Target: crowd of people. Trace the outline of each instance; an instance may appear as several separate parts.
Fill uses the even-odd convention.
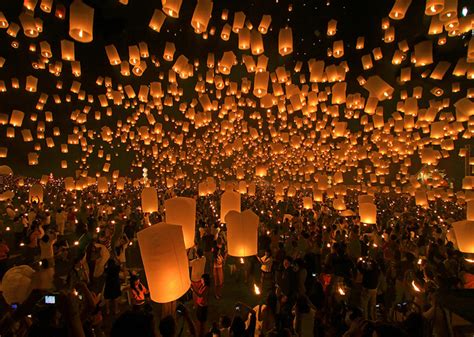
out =
[[[251,209],[260,217],[258,243],[259,253],[252,257],[239,258],[228,255],[226,228],[218,219],[220,192],[198,198],[196,191],[186,188],[160,191],[160,211],[144,215],[140,209],[140,188],[129,186],[121,192],[111,185],[107,193],[101,194],[93,187],[73,192],[64,190],[62,179],[51,179],[45,187],[43,200],[28,202],[28,187],[35,180],[25,179],[24,186],[18,187],[19,177],[3,177],[4,190],[15,189],[15,198],[0,203],[0,276],[3,276],[0,325],[1,336],[164,336],[231,337],[270,336],[380,336],[445,336],[447,329],[439,303],[439,293],[452,289],[469,289],[474,287],[474,263],[457,250],[449,235],[450,223],[465,218],[465,208],[456,201],[433,200],[428,208],[417,207],[412,196],[392,193],[376,193],[377,225],[362,224],[357,216],[357,192],[350,189],[344,197],[347,209],[355,211],[344,215],[334,209],[330,198],[314,203],[312,210],[302,206],[303,191],[277,202],[271,188],[263,186],[258,188],[255,196],[242,195],[242,210]],[[136,232],[164,219],[163,201],[175,195],[195,197],[197,201],[197,215],[195,246],[188,250],[191,285],[190,291],[175,303],[157,308],[149,299],[148,284],[154,280],[146,280],[138,253]],[[23,303],[8,303],[5,292],[12,287],[5,282],[24,272],[25,268],[31,269],[29,289],[16,289],[18,295],[25,292]],[[244,284],[253,294],[250,302],[244,303],[249,296],[239,293],[235,284]]]

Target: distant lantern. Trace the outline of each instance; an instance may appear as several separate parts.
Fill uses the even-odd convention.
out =
[[[162,4],[164,13],[171,17],[176,18],[180,17],[179,16],[180,9],[182,4],[182,0],[162,0]]]
[[[149,280],[148,284],[151,298],[154,302],[161,303],[166,303],[174,301],[178,299],[188,291],[190,286],[188,258],[186,252],[182,227],[178,225],[163,223],[158,223],[137,233],[138,242],[147,280]]]
[[[328,22],[327,31],[327,35],[330,36],[334,36],[336,34],[337,28],[337,21],[333,19]]]
[[[86,43],[93,41],[93,32],[94,10],[93,8],[83,3],[82,0],[74,0],[70,7],[69,34],[73,39],[79,42]]]
[[[262,72],[258,72],[255,74],[254,81],[254,88],[253,93],[256,97],[261,98],[267,94],[267,90],[269,78],[269,72],[264,71]]]
[[[158,197],[156,189],[152,187],[144,187],[141,193],[141,200],[142,212],[147,213],[157,212],[158,210]]]
[[[246,194],[247,192],[247,184],[245,180],[241,180],[243,181],[239,181],[238,188],[239,193],[242,194]]]
[[[313,190],[313,200],[317,202],[322,202],[323,200],[323,191],[319,190]]]
[[[261,32],[259,33],[265,34],[267,33],[272,20],[272,17],[269,15],[263,15],[260,23],[258,27],[258,30]]]
[[[258,251],[258,230],[259,218],[252,210],[247,210],[241,213],[237,211],[231,211],[227,213],[225,220],[227,227],[228,252],[229,256],[242,257],[254,256]]]
[[[29,202],[38,204],[43,203],[43,196],[44,192],[43,188],[41,184],[35,184],[31,186],[29,192]]]
[[[71,177],[66,177],[64,180],[65,186],[65,190],[67,191],[71,191],[75,190],[75,183],[73,178]]]
[[[359,195],[358,198],[358,203],[359,205],[365,203],[374,203],[374,197],[371,195]]]
[[[119,177],[117,180],[116,186],[117,190],[124,190],[126,181],[124,177]]]
[[[221,223],[225,223],[226,222],[225,218],[228,212],[233,211],[235,211],[240,212],[241,202],[241,197],[240,193],[231,191],[226,191],[221,195],[220,216]]]
[[[292,29],[289,27],[284,28],[280,29],[278,37],[279,47],[279,54],[283,56],[290,55],[293,51],[293,40]]]
[[[474,221],[465,220],[452,223],[452,228],[454,240],[458,248],[461,252],[470,254],[474,253]]]
[[[376,218],[377,212],[375,204],[371,203],[361,203],[363,204],[359,204],[359,210],[360,222],[366,224],[376,224]]]
[[[414,50],[415,66],[417,67],[421,66],[425,66],[433,63],[433,48],[431,39],[426,41],[423,41],[419,43],[414,46]]]
[[[164,204],[165,208],[165,222],[170,224],[174,224],[182,226],[183,234],[184,234],[185,248],[188,249],[194,246],[195,227],[196,219],[196,200],[191,198],[181,197],[174,197],[176,198],[167,199]]]

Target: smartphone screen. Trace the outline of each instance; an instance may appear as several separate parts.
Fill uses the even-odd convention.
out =
[[[46,295],[45,298],[45,304],[56,304],[56,297],[53,295]]]

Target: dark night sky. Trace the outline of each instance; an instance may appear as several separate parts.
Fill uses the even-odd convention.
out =
[[[385,120],[395,111],[400,89],[407,89],[410,94],[413,87],[421,84],[424,88],[424,99],[420,100],[420,105],[427,106],[427,99],[434,98],[428,92],[434,85],[443,88],[453,102],[464,96],[472,81],[453,79],[451,72],[458,58],[465,55],[467,39],[462,37],[450,38],[444,47],[435,46],[434,54],[435,62],[445,60],[452,63],[443,81],[423,79],[418,76],[425,68],[413,68],[412,76],[414,80],[403,86],[396,86],[396,80],[400,67],[391,66],[390,61],[398,42],[406,38],[411,46],[420,41],[431,39],[436,43],[437,36],[428,36],[429,17],[423,15],[425,1],[413,0],[405,19],[401,21],[390,21],[396,30],[396,43],[386,44],[382,41],[381,18],[387,16],[394,2],[390,0],[316,1],[257,0],[251,1],[229,0],[215,0],[209,27],[216,26],[216,34],[205,40],[194,32],[190,23],[196,0],[183,0],[179,19],[167,18],[159,34],[148,27],[148,23],[155,8],[161,8],[161,0],[129,0],[129,6],[122,5],[116,0],[83,0],[95,9],[93,42],[87,44],[75,43],[76,60],[81,60],[82,76],[78,79],[88,94],[103,94],[106,89],[95,84],[97,76],[110,76],[115,84],[130,84],[137,90],[140,84],[158,80],[159,71],[167,72],[172,64],[160,60],[166,40],[176,44],[176,55],[183,54],[191,60],[199,58],[201,66],[198,72],[205,73],[206,54],[213,51],[218,59],[223,51],[233,50],[239,58],[243,53],[237,49],[237,35],[233,34],[228,42],[220,40],[220,32],[225,22],[219,17],[224,8],[229,9],[229,21],[231,25],[234,11],[243,11],[256,28],[263,14],[272,15],[272,30],[264,38],[265,54],[270,57],[269,68],[272,72],[277,65],[285,64],[291,70],[298,59],[304,62],[312,58],[326,59],[327,48],[332,46],[333,40],[343,40],[345,44],[345,56],[340,60],[346,60],[351,68],[347,75],[348,93],[355,92],[356,77],[362,72],[360,57],[377,46],[381,46],[385,58],[380,62],[376,62],[373,69],[363,72],[364,77],[376,74],[380,75],[395,88],[394,101],[384,104]],[[69,64],[63,61],[63,70],[60,79],[52,75],[46,70],[35,71],[30,64],[38,55],[28,52],[28,44],[46,40],[50,42],[56,60],[60,60],[60,39],[68,39],[68,21],[55,18],[53,13],[47,14],[37,8],[34,14],[44,20],[44,31],[37,39],[29,39],[20,31],[16,39],[8,36],[4,30],[0,31],[0,55],[6,59],[5,66],[0,69],[0,79],[5,81],[8,89],[7,93],[0,93],[0,113],[10,114],[14,108],[26,112],[23,127],[36,128],[36,123],[29,120],[41,92],[49,93],[50,97],[43,111],[37,111],[39,120],[44,119],[44,111],[53,111],[54,123],[47,125],[46,136],[53,134],[51,126],[58,126],[61,130],[61,137],[55,138],[56,148],[47,149],[43,139],[39,166],[27,166],[26,154],[31,151],[35,142],[23,143],[18,127],[15,139],[7,139],[5,135],[7,126],[0,126],[0,146],[8,146],[9,152],[7,159],[0,159],[0,164],[8,164],[18,173],[38,176],[50,172],[69,176],[78,165],[74,160],[80,158],[80,148],[69,147],[69,152],[67,156],[60,153],[59,146],[75,126],[68,117],[75,108],[82,109],[88,102],[78,102],[74,96],[70,103],[54,104],[51,95],[57,93],[64,97],[73,81]],[[114,44],[123,59],[127,58],[129,45],[136,44],[141,41],[147,42],[151,54],[159,55],[161,67],[156,69],[148,60],[148,69],[142,77],[121,77],[119,67],[110,67],[104,49],[105,45]],[[119,159],[113,162],[112,169],[120,169],[122,174],[127,173],[134,155],[123,147],[110,149],[106,143],[96,142],[95,151],[102,146],[112,153],[117,153]],[[283,58],[278,53],[278,30],[287,24],[293,28],[294,53]],[[131,111],[113,106],[114,116],[109,118],[104,115],[100,122],[88,118],[87,128],[97,130],[106,125],[114,127],[117,119],[124,119]],[[447,169],[448,174],[458,180],[464,175],[463,159],[457,157],[457,153],[452,153],[451,158],[440,161],[440,167]],[[0,9],[9,21],[19,23],[18,17],[22,9],[22,1],[9,0],[0,2]],[[33,74],[39,79],[38,91],[34,93],[11,89],[10,78],[17,77],[23,89],[26,76]],[[335,37],[326,36],[327,23],[331,19],[338,20],[338,31]],[[194,88],[195,80],[179,81],[185,92],[183,99],[187,99]],[[103,159],[88,160],[91,173],[102,168]],[[366,47],[363,51],[355,50],[355,41],[360,35],[366,38]],[[455,95],[450,94],[452,81],[461,82],[462,91]],[[242,77],[244,66],[238,66],[232,73],[233,78]],[[164,113],[179,119],[181,115],[174,110],[165,108]],[[59,163],[61,159],[69,160],[69,168],[61,171]],[[63,91],[55,88],[57,79],[64,81]],[[470,0],[459,0],[458,10],[469,4]],[[10,45],[13,40],[20,42],[20,48],[14,49]],[[91,113],[99,108],[97,98],[92,106]],[[61,1],[67,7],[71,1]],[[300,75],[294,73],[294,79]]]

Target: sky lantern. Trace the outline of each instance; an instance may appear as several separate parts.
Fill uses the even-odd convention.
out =
[[[220,212],[220,219],[221,223],[226,223],[226,222],[225,218],[229,211],[235,211],[240,212],[241,202],[241,198],[240,193],[232,191],[226,191],[221,195]]]
[[[166,223],[172,224],[176,224],[182,226],[185,244],[185,248],[188,249],[194,246],[195,227],[196,219],[196,200],[192,198],[180,197],[174,197],[176,198],[167,199],[164,204],[165,208],[165,218]]]
[[[75,40],[79,42],[86,43],[90,43],[93,39],[93,32],[94,10],[93,8],[85,4],[80,0],[74,0],[70,6],[69,35]]]
[[[407,11],[412,1],[413,0],[396,0],[389,14],[389,17],[394,20],[401,20],[404,18]]]
[[[99,177],[97,181],[97,189],[99,193],[107,193],[108,191],[108,182],[106,177]]]
[[[469,221],[474,221],[474,199],[473,199],[466,201],[466,219]]]
[[[228,212],[225,218],[225,222],[227,227],[228,251],[229,255],[237,257],[246,257],[256,255],[258,251],[258,231],[259,217],[251,210],[247,210],[241,213],[237,211],[233,210]]]
[[[271,23],[272,19],[273,18],[269,15],[263,15],[260,23],[258,27],[258,29],[261,34],[265,34],[267,33]]]
[[[166,18],[165,14],[159,9],[155,9],[149,23],[149,27],[155,31],[158,32],[160,32],[162,26]]]
[[[156,189],[152,187],[144,187],[141,193],[141,200],[142,212],[146,213],[150,213],[158,211],[158,197]]]
[[[188,258],[187,257],[182,227],[178,225],[168,224],[163,222],[151,226],[138,232],[137,235],[141,256],[144,266],[146,276],[148,280],[153,280],[149,285],[150,296],[153,301],[159,303],[166,303],[174,301],[178,299],[187,292],[190,286]]]
[[[163,12],[167,15],[174,18],[178,18],[179,16],[180,9],[182,4],[182,0],[162,0]]]
[[[376,218],[377,212],[375,204],[371,203],[361,203],[363,204],[359,204],[359,210],[360,222],[366,224],[376,224]]]
[[[29,199],[28,199],[30,203],[34,203],[38,204],[43,203],[43,196],[44,192],[43,187],[41,184],[34,184],[30,187],[29,194]]]
[[[197,4],[194,11],[191,21],[191,24],[195,31],[199,34],[207,30],[207,27],[212,14],[213,2],[209,0],[198,0]]]
[[[469,254],[474,253],[474,235],[473,237],[474,231],[473,232],[474,225],[474,221],[462,220],[463,221],[452,222],[452,228],[453,236],[455,243],[460,251],[464,253],[468,253]]]
[[[313,207],[313,198],[311,197],[303,197],[303,208],[306,209],[312,209]]]
[[[278,37],[279,55],[284,56],[291,54],[293,51],[293,39],[292,30],[289,26],[284,28],[280,29]]]

